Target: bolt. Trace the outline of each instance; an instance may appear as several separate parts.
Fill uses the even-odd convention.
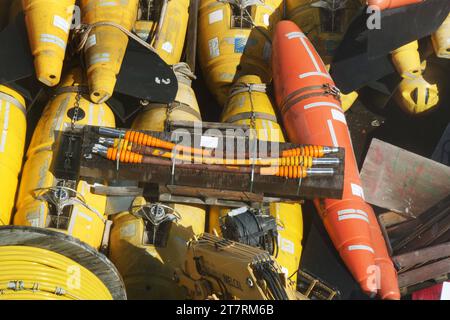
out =
[[[379,120],[377,119],[376,119],[372,121],[371,124],[372,127],[377,127],[381,126],[381,124]]]
[[[247,284],[251,289],[254,285],[254,283],[253,280],[251,278],[247,278],[246,282],[247,280]]]

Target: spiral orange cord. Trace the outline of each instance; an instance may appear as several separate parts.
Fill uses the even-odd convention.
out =
[[[292,149],[284,150],[280,153],[283,158],[285,157],[300,156],[321,157],[324,155],[323,146],[322,146],[310,145],[312,146],[308,146],[300,147]]]
[[[312,167],[313,161],[313,157],[307,156],[293,156],[289,157],[283,157],[278,159],[278,165],[283,166],[293,166]]]
[[[125,163],[142,163],[143,161],[143,155],[142,155],[128,151],[121,150],[120,153],[117,148],[108,148],[107,155],[106,154],[107,159],[111,160],[116,161],[118,156],[119,156],[119,161]]]
[[[293,178],[305,178],[307,175],[307,168],[300,166],[281,166],[277,167],[265,167],[260,169],[260,174],[263,175],[270,175],[282,177]]]
[[[173,149],[179,150],[184,152],[202,155],[210,155],[212,151],[194,148],[187,146],[177,145],[171,142],[165,141],[144,133],[130,130],[125,133],[124,139],[137,144],[166,149],[172,150]]]

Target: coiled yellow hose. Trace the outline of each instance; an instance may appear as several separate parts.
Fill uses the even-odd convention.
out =
[[[4,299],[13,300],[19,299],[34,300],[46,299],[47,300],[112,300],[111,294],[102,281],[87,269],[74,261],[60,254],[44,249],[26,246],[0,246],[0,300]]]

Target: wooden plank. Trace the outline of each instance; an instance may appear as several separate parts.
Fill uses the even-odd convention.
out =
[[[372,204],[403,214],[407,217],[417,217],[427,209],[450,193],[450,168],[434,161],[417,155],[377,139],[373,139],[363,165],[361,175],[366,201]]]
[[[403,254],[395,256],[392,258],[398,268],[402,269],[407,268],[423,263],[434,260],[441,259],[446,257],[450,257],[450,242],[438,245],[419,250],[417,250]]]
[[[392,226],[403,222],[407,220],[408,219],[394,212],[387,212],[380,214],[378,217],[380,223],[386,228],[388,228]]]
[[[398,277],[399,287],[403,288],[417,284],[425,281],[434,279],[450,273],[450,258],[448,258],[431,264],[399,274]]]

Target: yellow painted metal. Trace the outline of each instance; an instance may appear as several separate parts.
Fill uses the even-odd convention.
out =
[[[150,37],[150,42],[160,56],[167,64],[172,65],[180,62],[185,40],[189,17],[189,0],[171,0],[167,2],[167,8],[164,16],[160,21],[158,13],[156,21],[146,20],[137,20],[135,26],[135,31],[138,36],[147,41]],[[159,0],[154,3],[155,7],[160,8],[163,0]],[[161,26],[158,22],[162,22]],[[155,36],[156,32],[159,35]]]
[[[0,202],[0,225],[8,225],[10,222],[15,200],[16,192],[18,184],[18,177],[22,167],[26,134],[26,116],[25,101],[21,95],[13,89],[0,85],[0,175],[2,179],[0,186],[1,201]]]
[[[344,8],[334,12],[334,25],[331,24],[332,18],[331,12],[332,11],[320,6],[321,1],[313,0],[286,0],[286,7],[287,17],[291,20],[295,22],[308,37],[323,60],[326,64],[331,62],[335,50],[341,41],[346,30],[355,15],[362,4],[366,4],[364,0],[351,0],[346,2]],[[326,0],[321,2],[325,4]]]
[[[57,150],[58,139],[62,131],[68,130],[71,126],[71,119],[69,115],[73,113],[77,94],[73,92],[57,94],[47,105],[37,125],[27,152],[27,159],[24,167],[16,206],[17,210],[14,219],[14,225],[25,225],[46,228],[46,227],[55,228],[59,231],[73,236],[97,249],[100,247],[104,230],[104,213],[107,197],[90,193],[90,185],[84,181],[78,181],[77,190],[85,199],[86,203],[92,210],[80,204],[73,205],[68,221],[59,228],[51,221],[50,213],[54,218],[55,212],[50,210],[47,202],[36,199],[37,193],[36,189],[53,187],[57,182],[50,170],[54,151]],[[106,104],[94,104],[85,97],[81,97],[79,115],[75,125],[94,125],[112,127],[116,126],[113,113]],[[85,85],[80,68],[68,73],[60,88]]]
[[[87,66],[88,81],[90,90],[90,100],[96,103],[101,103],[106,101],[112,96],[116,82],[116,75],[119,73],[126,50],[128,42],[128,36],[116,27],[108,25],[94,27],[89,36],[84,48]],[[131,30],[136,20],[138,5],[138,0],[81,0],[82,22],[88,24],[94,24],[100,22],[111,22],[120,25],[126,29]]]
[[[439,100],[438,89],[436,84],[431,85],[420,75],[413,78],[407,78],[403,79],[398,86],[395,96],[396,101],[405,112],[412,114],[419,114],[428,111],[438,104]]]
[[[276,203],[272,203],[269,208],[270,214],[276,218],[279,226],[278,246],[279,248],[276,259],[282,267],[284,273],[292,280],[291,286],[295,289],[296,279],[296,272],[299,266],[302,249],[301,243],[303,235],[303,229],[302,210],[300,204]],[[275,116],[273,105],[267,93],[254,91],[252,93],[246,92],[237,93],[229,99],[221,117],[223,122],[237,115],[251,112],[253,102],[253,111],[270,115]],[[285,141],[280,127],[278,123],[270,120],[255,118],[255,127],[258,139],[268,141],[281,142]],[[214,233],[214,229],[220,234],[220,227],[217,219],[222,216],[228,213],[230,209],[222,209],[214,208],[210,211],[209,232]],[[258,76],[251,75],[242,77],[235,83],[256,84],[261,84],[261,80]],[[250,118],[245,118],[231,123],[240,124],[251,125]]]
[[[60,80],[64,57],[74,10],[75,0],[23,0],[23,5],[31,50],[34,57],[34,64],[37,77],[39,81],[49,86],[54,86],[58,84]]]
[[[172,206],[182,218],[177,224],[173,223],[170,230],[166,247],[162,248],[146,243],[144,237],[145,226],[142,219],[136,217],[127,212],[119,214],[113,218],[109,248],[111,261],[115,264],[123,278],[127,291],[127,296],[131,299],[182,299],[186,297],[185,292],[172,279],[175,268],[180,266],[186,258],[187,242],[195,235],[205,232],[205,210],[203,206],[188,205],[176,203]],[[133,124],[133,129],[145,130],[162,131],[166,120],[166,109],[157,108],[153,105],[145,109],[138,115]],[[188,84],[180,81],[176,100],[190,106],[193,110],[198,111],[198,105],[194,93]],[[196,118],[182,110],[175,109],[170,114],[170,120],[182,120],[201,121]],[[145,199],[139,198],[134,202],[143,204]]]
[[[231,84],[241,75],[252,74],[260,75],[264,82],[270,82],[271,76],[270,60],[271,54],[271,46],[270,39],[273,28],[282,17],[282,0],[266,0],[263,5],[253,5],[246,8],[256,28],[250,24],[248,15],[244,13],[245,20],[242,28],[239,20],[240,13],[233,12],[231,5],[225,1],[221,2],[217,0],[201,0],[199,11],[199,61],[208,87],[221,106],[225,105]]]
[[[412,78],[418,76],[422,73],[423,65],[421,65],[420,56],[418,50],[418,44],[417,40],[406,44],[398,48],[391,53],[393,63],[397,71],[402,78]]]
[[[443,58],[450,59],[450,13],[443,23],[438,29],[431,37],[435,53],[438,57]]]
[[[44,249],[26,246],[0,246],[0,300],[111,300],[112,296],[103,282],[90,271],[74,261],[60,254]]]

